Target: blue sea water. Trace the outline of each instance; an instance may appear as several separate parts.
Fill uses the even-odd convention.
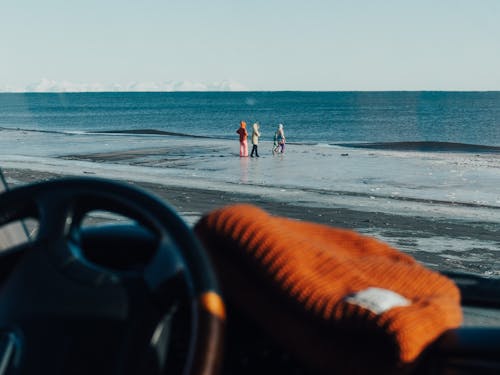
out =
[[[381,142],[386,147],[402,147],[410,142],[420,145],[428,145],[433,149],[443,147],[452,151],[458,148],[456,144],[467,144],[493,146],[492,150],[497,153],[500,145],[500,92],[222,92],[172,93],[8,93],[0,94],[0,127],[44,131],[67,132],[94,132],[179,133],[188,135],[227,139],[233,139],[240,120],[244,120],[249,124],[259,121],[264,140],[271,140],[278,123],[284,123],[288,142],[337,144],[348,143],[371,143],[374,148]],[[453,148],[439,142],[453,143]]]

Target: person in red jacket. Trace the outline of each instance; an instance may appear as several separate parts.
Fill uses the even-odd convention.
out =
[[[247,139],[248,133],[246,129],[246,122],[241,120],[240,124],[240,128],[235,132],[239,134],[240,146],[240,157],[248,157],[248,146]]]

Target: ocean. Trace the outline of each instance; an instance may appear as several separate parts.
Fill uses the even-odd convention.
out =
[[[288,142],[337,144],[348,143],[389,143],[385,147],[400,147],[411,142],[415,147],[461,151],[460,144],[468,144],[486,146],[500,146],[500,92],[221,92],[199,92],[179,93],[73,93],[51,94],[0,94],[0,127],[61,132],[100,132],[105,131],[168,134],[173,133],[232,140],[240,119],[249,123],[260,122],[263,138],[271,140],[278,123],[284,123]]]
[[[42,171],[67,175],[97,176],[172,186],[249,194],[263,201],[270,200],[312,208],[345,208],[358,211],[426,218],[429,222],[464,223],[474,229],[475,237],[430,234],[418,228],[397,231],[371,227],[362,223],[355,229],[386,241],[411,254],[431,252],[442,255],[446,262],[490,276],[500,276],[500,92],[220,92],[177,93],[118,93],[0,94],[0,167],[10,169]],[[260,158],[240,158],[237,130],[240,120],[261,125]],[[273,135],[279,123],[283,123],[287,141],[286,153],[273,156],[271,152]],[[201,212],[180,212],[189,223],[196,222]],[[9,183],[14,185],[19,182],[11,179]]]

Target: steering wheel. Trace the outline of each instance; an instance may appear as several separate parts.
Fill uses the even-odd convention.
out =
[[[225,311],[214,272],[204,251],[192,232],[171,207],[146,192],[126,184],[95,178],[66,178],[19,187],[0,195],[0,226],[28,218],[38,220],[38,235],[32,240],[0,253],[0,374],[27,374],[31,373],[72,374],[104,373],[109,374],[129,374],[164,373],[170,364],[167,354],[173,316],[179,299],[187,302],[187,326],[185,352],[180,370],[183,374],[216,374],[220,361]],[[117,230],[103,228],[89,240],[82,223],[87,214],[95,210],[104,210],[135,220],[135,225],[122,226]]]

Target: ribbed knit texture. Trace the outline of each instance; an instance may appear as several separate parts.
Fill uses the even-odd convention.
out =
[[[287,303],[303,312],[305,317],[324,325],[334,327],[353,326],[353,322],[359,321],[358,327],[366,327],[367,333],[374,330],[381,331],[397,349],[398,362],[405,364],[412,361],[445,330],[459,326],[462,319],[459,290],[451,280],[418,264],[413,258],[377,240],[349,231],[318,224],[298,221],[268,215],[265,211],[250,205],[236,205],[217,210],[202,218],[195,229],[213,257],[224,257],[230,254],[246,265],[253,275],[268,284],[273,290],[277,290],[282,303]],[[411,302],[408,306],[397,306],[378,314],[359,305],[347,302],[345,298],[371,287],[386,289],[399,294]],[[229,287],[227,293],[237,293]]]

